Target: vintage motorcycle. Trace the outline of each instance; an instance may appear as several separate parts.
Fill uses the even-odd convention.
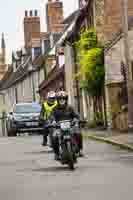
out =
[[[67,164],[71,170],[74,170],[74,166],[76,162],[77,164],[77,157],[78,147],[77,143],[75,139],[75,132],[73,127],[75,126],[75,122],[74,124],[71,120],[62,120],[64,121],[60,121],[54,125],[53,133],[53,137],[59,138],[58,139],[59,145],[59,149],[60,161],[62,165]]]

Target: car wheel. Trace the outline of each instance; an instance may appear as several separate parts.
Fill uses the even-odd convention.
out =
[[[7,133],[8,137],[16,137],[17,135],[17,131],[12,129],[13,130],[8,130]]]
[[[9,137],[13,137],[17,136],[17,130],[16,129],[11,127],[11,123],[7,122],[6,124],[7,136]]]
[[[17,136],[17,131],[15,129],[11,128],[10,128],[7,126],[6,125],[7,135],[9,137]]]

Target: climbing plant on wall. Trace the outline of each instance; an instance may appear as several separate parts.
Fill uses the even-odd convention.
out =
[[[104,84],[104,74],[105,76],[104,69],[104,47],[98,42],[97,37],[96,31],[93,29],[88,29],[81,31],[80,39],[76,42],[77,56],[77,60],[80,66],[79,71],[76,76],[77,77],[81,79],[80,84],[81,88],[85,90],[93,99],[94,105],[94,109],[95,113],[101,112],[101,105],[99,100],[103,94]]]

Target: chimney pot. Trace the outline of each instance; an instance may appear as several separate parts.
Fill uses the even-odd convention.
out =
[[[30,10],[30,11],[30,15],[32,18],[33,14],[32,10]]]
[[[25,17],[29,16],[28,15],[28,13],[26,9],[25,11]]]
[[[35,15],[37,18],[38,14],[38,11],[36,9],[35,11]]]

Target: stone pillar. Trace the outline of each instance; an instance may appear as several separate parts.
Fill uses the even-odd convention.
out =
[[[67,44],[66,43],[65,50],[65,74],[66,86],[66,90],[68,93],[69,98],[68,99],[68,103],[74,107],[75,107],[75,97],[74,82],[74,64],[75,66],[74,60],[73,51],[72,47]]]
[[[109,98],[109,99],[110,107],[109,104],[108,105],[109,107],[107,109],[109,112],[108,114],[110,115],[110,110],[111,111],[112,123],[112,128],[114,129],[118,129],[119,125],[117,124],[120,122],[117,122],[117,117],[121,109],[120,106],[120,102],[119,95],[121,90],[120,85],[120,83],[112,83],[107,85],[107,89],[108,93],[107,98]],[[110,108],[111,106],[111,109]]]
[[[111,107],[109,96],[109,91],[107,86],[105,86],[105,93],[106,103],[106,107],[107,119],[107,123],[108,129],[112,129],[112,120]]]
[[[84,91],[85,90],[82,90],[82,94],[83,104],[83,113],[84,119],[87,119],[88,117],[88,111],[86,99],[85,95],[86,95]]]

